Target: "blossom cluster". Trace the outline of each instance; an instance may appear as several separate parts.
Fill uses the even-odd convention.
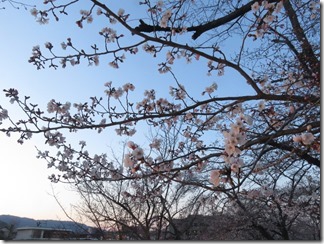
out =
[[[118,99],[122,97],[125,91],[127,94],[129,91],[133,91],[135,90],[135,86],[131,83],[127,83],[122,86],[117,88],[112,86],[112,82],[110,81],[105,83],[105,87],[109,87],[108,88],[105,92],[108,97],[113,97],[114,99]]]
[[[31,15],[35,17],[37,22],[40,24],[48,24],[49,20],[47,12],[43,11],[40,11],[35,8],[32,8],[30,11]]]
[[[261,4],[257,0],[253,5],[252,3],[251,9],[256,15],[257,11],[259,16],[259,22],[262,18],[262,23],[258,23],[257,26],[256,31],[254,35],[255,38],[262,38],[269,28],[269,26],[271,23],[276,21],[277,16],[281,11],[283,7],[283,0],[280,1],[276,3],[270,3],[267,1],[262,1]],[[266,12],[262,17],[260,15],[263,10]]]
[[[80,10],[81,18],[80,20],[76,21],[77,25],[81,28],[83,28],[83,20],[86,20],[88,24],[92,23],[93,21],[93,16],[92,16],[90,11],[86,10]]]
[[[103,36],[104,36],[107,43],[115,42],[117,37],[117,33],[116,30],[113,29],[109,27],[105,27],[98,33]]]
[[[61,132],[57,131],[53,133],[49,131],[46,131],[44,134],[45,138],[47,139],[46,142],[47,143],[51,146],[56,146],[58,148],[64,143],[66,138],[65,138]]]
[[[174,99],[179,100],[184,100],[187,96],[187,95],[184,85],[179,85],[179,88],[177,88],[170,86],[169,89],[169,93]]]
[[[211,72],[214,70],[217,70],[218,74],[218,76],[222,76],[224,75],[224,71],[225,65],[224,63],[219,63],[215,66],[213,62],[214,61],[209,60],[207,64],[207,66],[209,69],[207,75],[210,76],[211,76]]]
[[[217,90],[218,87],[216,83],[215,82],[213,83],[208,87],[205,88],[205,91],[202,92],[202,96],[203,95],[207,93],[209,95],[210,95]]]
[[[162,113],[166,113],[171,111],[175,111],[180,109],[180,105],[175,104],[170,102],[166,99],[164,98],[160,98],[156,99],[155,91],[156,90],[153,89],[149,90],[145,90],[144,93],[144,97],[141,101],[136,103],[136,108],[140,113],[145,112],[145,113],[156,112],[161,114]]]
[[[144,154],[144,150],[132,141],[127,142],[127,146],[133,151],[130,153],[125,154],[123,162],[124,162],[124,166],[130,168],[135,172],[137,164],[138,161],[143,160]]]
[[[304,133],[300,134],[302,135],[297,135],[293,137],[293,141],[299,143],[301,143],[305,145],[310,145],[314,142],[315,138],[313,134],[311,132],[308,132]]]
[[[231,124],[229,131],[224,131],[223,133],[225,140],[225,147],[224,152],[222,156],[225,162],[230,168],[233,173],[237,174],[240,172],[240,168],[244,165],[244,160],[240,157],[241,153],[240,147],[246,143],[246,129],[247,131],[246,125],[252,125],[252,118],[247,115],[241,114],[236,120],[236,122]],[[222,180],[222,170],[212,170],[210,177],[210,181],[214,186],[218,186]],[[227,182],[224,178],[222,182]]]
[[[66,104],[62,104],[58,102],[57,102],[53,99],[52,99],[48,102],[47,107],[48,114],[49,113],[56,113],[64,115],[64,114],[68,114],[71,107],[71,103],[69,102],[64,103]]]
[[[172,11],[170,10],[166,10],[163,15],[159,23],[160,27],[165,28],[167,27],[168,22],[172,15]]]
[[[128,141],[127,146],[131,151],[125,154],[123,159],[123,163],[126,168],[130,169],[130,174],[134,174],[140,170],[147,172],[145,173],[152,172],[169,172],[174,166],[173,160],[167,160],[161,156],[158,156],[154,158],[150,156],[144,156],[144,149],[137,144],[132,141]],[[151,149],[155,150],[159,150],[161,145],[161,139],[155,138],[150,145],[149,145]],[[143,166],[141,169],[141,164]]]

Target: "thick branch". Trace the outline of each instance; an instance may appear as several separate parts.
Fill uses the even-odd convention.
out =
[[[189,32],[196,32],[192,35],[192,39],[195,40],[201,35],[205,32],[223,25],[228,23],[244,15],[248,12],[251,11],[251,6],[257,1],[255,0],[250,2],[235,10],[227,15],[217,19],[211,21],[201,25],[188,27],[187,30]],[[137,31],[149,33],[151,32],[162,31],[169,32],[173,30],[169,27],[163,28],[159,26],[154,26],[146,24],[143,20],[140,20],[140,25],[134,29],[138,30]],[[278,0],[271,0],[268,2],[278,2]]]
[[[295,35],[300,43],[302,48],[305,60],[310,62],[311,66],[317,70],[317,68],[319,72],[319,62],[314,53],[312,47],[307,38],[298,20],[298,18],[290,2],[290,0],[286,0],[282,2],[286,11],[294,31]]]
[[[309,164],[314,165],[320,168],[320,160],[311,156],[312,155],[307,154],[306,152],[295,147],[290,146],[286,144],[276,142],[272,140],[268,143],[268,144],[279,149],[291,152],[295,152],[297,156],[304,160],[308,162]]]

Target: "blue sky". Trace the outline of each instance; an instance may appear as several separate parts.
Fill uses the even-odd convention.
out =
[[[86,63],[76,67],[69,66],[65,69],[60,68],[56,70],[50,69],[38,70],[28,62],[33,46],[39,45],[43,48],[45,42],[49,41],[54,45],[54,49],[61,52],[60,43],[70,36],[75,44],[85,48],[92,44],[102,41],[97,33],[107,24],[95,18],[94,23],[90,25],[85,24],[82,30],[75,25],[75,11],[69,16],[58,22],[51,20],[49,25],[39,25],[31,14],[23,9],[18,10],[7,6],[6,10],[0,10],[0,30],[1,42],[0,51],[1,55],[0,62],[1,71],[0,80],[0,89],[17,88],[22,95],[31,96],[31,102],[39,104],[44,110],[48,101],[53,98],[63,102],[82,102],[89,101],[90,96],[104,96],[104,83],[111,80],[118,86],[128,82],[135,84],[136,90],[134,97],[134,101],[147,89],[157,89],[157,96],[167,96],[170,85],[176,86],[170,74],[162,75],[158,73],[158,63],[164,61],[164,56],[154,59],[148,54],[142,52],[135,56],[127,56],[125,64],[116,69],[109,67],[110,57],[101,57],[99,67],[87,67]],[[37,136],[23,145],[17,145],[14,134],[11,139],[0,133],[0,150],[1,154],[0,167],[0,181],[2,196],[0,203],[0,214],[9,214],[40,219],[67,219],[51,195],[52,187],[47,177],[50,173],[45,162],[37,159],[35,146],[46,149],[44,142]],[[220,78],[216,76],[207,77],[207,60],[193,61],[191,65],[182,60],[176,60],[173,70],[180,82],[184,84],[190,93],[199,94],[214,81],[219,85],[218,94],[242,95],[242,90],[245,83],[234,74]],[[96,153],[109,152],[111,148],[121,151],[118,144],[119,138],[111,135],[111,130],[98,135],[97,139],[91,140],[87,133],[81,133],[81,137],[74,135],[70,138],[75,141],[86,139],[92,149],[99,149]],[[71,193],[65,186],[55,184],[55,188],[63,205],[69,208],[69,204],[77,202],[76,194]],[[10,115],[16,118],[20,117],[20,112],[15,106],[8,103],[8,99],[1,93],[0,98],[0,105],[8,109]],[[137,4],[132,3],[125,10],[136,10]],[[118,8],[118,1],[112,1],[116,9]],[[141,133],[138,137],[145,137]]]

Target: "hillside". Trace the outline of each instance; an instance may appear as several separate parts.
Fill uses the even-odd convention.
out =
[[[8,225],[14,225],[16,229],[17,228],[24,227],[37,227],[37,226],[41,227],[54,228],[65,229],[69,229],[75,232],[76,233],[87,233],[87,232],[91,227],[83,224],[77,223],[71,221],[49,220],[35,220],[35,219],[16,216],[10,215],[0,215],[0,223],[4,222]]]

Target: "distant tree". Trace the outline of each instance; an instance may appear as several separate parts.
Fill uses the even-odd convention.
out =
[[[57,154],[39,151],[39,157],[45,159],[60,173],[49,178],[54,182],[67,181],[82,186],[86,185],[93,186],[115,181],[119,184],[139,180],[157,182],[158,180],[183,184],[219,195],[227,201],[235,202],[248,212],[241,199],[245,193],[269,185],[274,190],[285,191],[282,196],[272,195],[275,213],[288,210],[282,206],[292,201],[305,177],[313,177],[318,182],[320,171],[320,33],[320,22],[319,3],[314,1],[282,0],[256,1],[141,1],[137,9],[122,8],[122,2],[119,10],[111,8],[109,3],[95,0],[81,1],[76,0],[61,4],[49,0],[44,10],[32,8],[31,12],[39,23],[47,24],[52,16],[57,20],[74,8],[81,8],[80,17],[75,23],[81,28],[95,18],[104,20],[108,25],[98,32],[103,43],[79,48],[70,37],[60,44],[64,52],[59,52],[54,44],[47,42],[43,51],[38,45],[34,47],[29,62],[38,69],[74,66],[84,61],[97,66],[102,56],[110,58],[109,66],[116,69],[125,62],[126,55],[136,55],[140,52],[146,52],[158,59],[158,72],[171,75],[175,85],[170,88],[168,98],[158,97],[158,90],[145,90],[143,98],[132,102],[132,93],[137,84],[127,83],[122,86],[114,86],[112,82],[105,83],[105,98],[92,96],[89,102],[62,103],[53,99],[47,105],[47,111],[30,102],[30,98],[21,96],[15,88],[5,90],[5,95],[25,113],[26,117],[16,122],[9,117],[8,109],[1,108],[0,118],[3,122],[1,131],[9,134],[15,132],[21,134],[18,142],[22,143],[38,133],[43,134],[45,143],[58,150]],[[162,133],[146,142],[128,142],[129,152],[125,153],[123,169],[117,162],[108,162],[106,153],[90,155],[83,140],[77,148],[68,143],[64,133],[92,129],[99,132],[113,127],[117,136],[128,137],[134,135],[138,125],[159,128],[169,127],[179,131],[177,143],[173,145],[165,157],[159,153],[161,143],[166,139]],[[248,90],[247,94],[228,96],[217,93],[217,82],[201,89],[201,96],[193,95],[185,88],[185,82],[179,80],[172,68],[178,64],[177,58],[192,62],[206,61],[206,74],[213,76],[239,75],[233,83],[233,91],[243,86]],[[280,181],[278,176],[286,176],[292,186]],[[139,22],[131,21],[132,16],[139,16]],[[281,230],[281,238],[286,239],[285,230]],[[271,178],[262,179],[259,174],[264,174]],[[255,226],[262,226],[256,218]],[[315,209],[315,215],[319,216],[319,209]],[[260,204],[255,198],[252,204]],[[295,177],[303,172],[296,182]],[[281,228],[289,228],[285,223]],[[282,218],[288,214],[283,212]]]
[[[202,203],[201,199],[205,194],[204,190],[188,185],[184,185],[162,177],[150,178],[140,178],[121,181],[108,180],[107,182],[99,181],[95,181],[82,182],[72,187],[79,195],[81,199],[79,204],[74,206],[74,213],[82,219],[85,219],[95,225],[100,235],[100,239],[137,240],[163,240],[171,238],[181,239],[185,229],[180,230],[174,223],[175,219],[184,217],[190,215],[194,216],[202,212],[206,213],[210,207],[214,208],[213,201]],[[178,138],[178,132],[171,131],[170,129],[165,128],[159,131],[160,135],[164,134],[163,145],[160,146],[159,153],[165,157],[170,154],[170,150]],[[119,171],[124,167],[122,162],[115,157],[115,162],[119,162],[121,168]],[[63,209],[70,219],[74,219],[73,214],[69,216],[68,212]],[[171,225],[174,231],[172,235],[168,230]],[[127,157],[126,153],[123,158]]]
[[[14,220],[12,223],[6,223],[1,221],[0,224],[0,240],[11,240],[15,237],[16,233],[17,224]]]
[[[120,240],[164,240],[169,236],[167,230],[167,225],[173,225],[174,219],[191,214],[196,214],[201,205],[190,199],[190,195],[194,195],[195,190],[180,185],[175,186],[169,182],[160,183],[151,181],[147,182],[145,179],[141,179],[136,182],[111,182],[111,184],[104,186],[99,186],[95,184],[78,185],[78,189],[79,193],[82,197],[79,204],[74,208],[77,214],[90,221],[100,230],[102,239],[113,238]],[[188,202],[185,204],[181,203],[184,201]]]
[[[240,224],[230,229],[234,232],[238,231],[241,236],[243,231],[248,234],[252,239],[279,240],[321,240],[320,229],[320,196],[320,183],[310,175],[305,176],[308,167],[304,168],[301,167],[293,173],[286,177],[284,186],[281,184],[271,184],[265,182],[257,187],[241,193],[240,195],[236,195],[237,199],[234,202],[234,208],[229,208],[236,223],[244,223],[244,225]],[[274,179],[275,174],[265,173],[263,176],[264,181],[272,182],[268,179]],[[283,173],[278,172],[277,176]]]

